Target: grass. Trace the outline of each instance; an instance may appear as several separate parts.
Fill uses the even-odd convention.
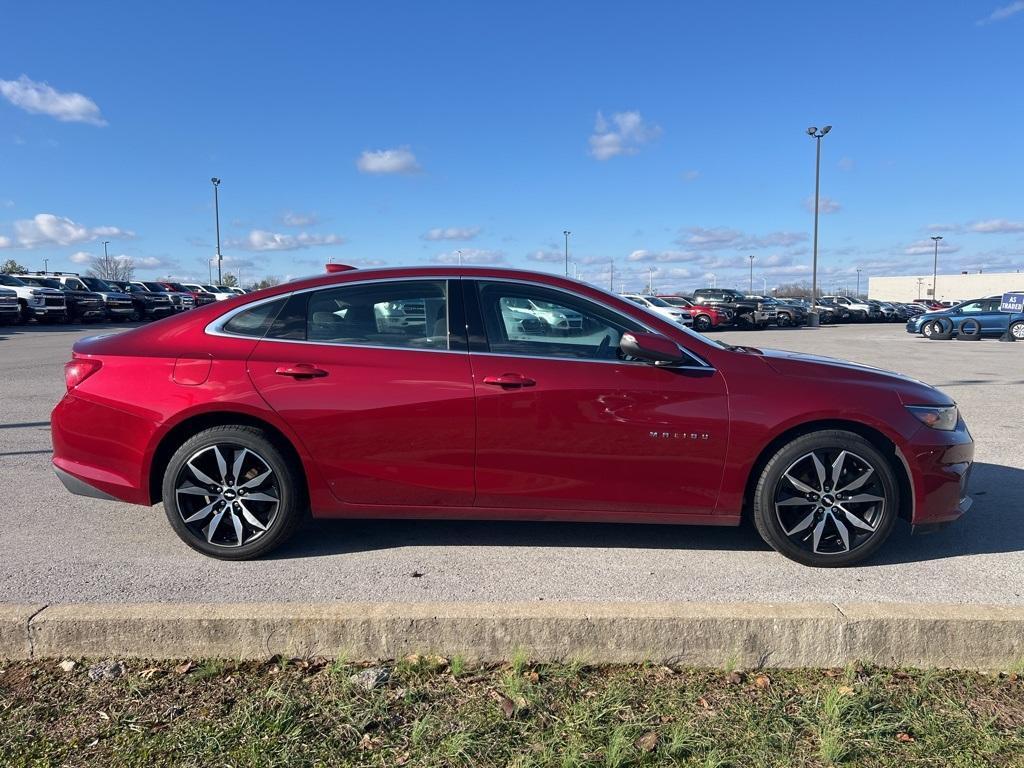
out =
[[[583,664],[536,665],[519,653],[508,665],[474,666],[465,660],[416,655],[389,665],[390,680],[369,692],[348,679],[364,667],[347,661],[297,660],[241,663],[213,659],[189,664],[126,661],[127,673],[115,681],[91,682],[84,662],[67,674],[54,662],[0,662],[0,766],[261,766],[494,766],[580,768],[639,766],[899,766],[1024,766],[1024,683],[1019,672],[995,675],[964,672],[891,670],[853,666],[837,670],[708,670],[647,665],[597,666]]]

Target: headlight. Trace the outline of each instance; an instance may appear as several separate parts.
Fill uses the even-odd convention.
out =
[[[951,431],[956,428],[958,421],[958,410],[955,406],[906,406],[909,411],[920,421],[930,428],[947,431]]]

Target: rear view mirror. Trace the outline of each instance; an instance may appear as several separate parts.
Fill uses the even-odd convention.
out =
[[[628,332],[622,335],[619,347],[623,354],[643,360],[656,363],[676,363],[684,360],[684,354],[678,345],[670,339],[657,334],[637,332]]]

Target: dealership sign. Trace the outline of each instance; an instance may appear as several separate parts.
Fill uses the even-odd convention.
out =
[[[1024,312],[1024,292],[1016,292],[1014,293],[1007,293],[1002,296],[1000,307],[1000,312],[1010,312],[1017,313]]]

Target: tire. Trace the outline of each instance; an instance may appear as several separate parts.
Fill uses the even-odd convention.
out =
[[[777,326],[781,328],[793,325],[791,318],[788,314],[779,314],[777,318]]]
[[[948,340],[952,338],[954,331],[954,325],[953,321],[946,317],[941,317],[929,322],[932,327],[932,332],[926,336],[931,340]]]
[[[250,426],[232,425],[208,428],[188,439],[172,456],[164,473],[162,488],[164,508],[171,526],[184,543],[203,554],[222,560],[243,560],[257,558],[280,546],[291,537],[304,517],[308,507],[301,472],[268,438],[262,430]],[[237,469],[246,482],[242,484],[232,473]]]
[[[694,330],[703,333],[710,331],[713,326],[713,324],[710,317],[706,315],[699,315],[693,319],[693,324]]]
[[[754,495],[753,520],[762,538],[779,553],[797,562],[814,567],[844,567],[863,561],[876,552],[888,538],[898,516],[899,488],[891,460],[860,435],[842,430],[822,430],[796,438],[775,453],[762,470]],[[812,456],[822,465],[819,471]]]
[[[757,325],[753,318],[753,314],[748,313],[737,316],[736,324],[745,330],[756,330]]]
[[[1024,341],[1024,321],[1017,321],[1010,325],[1008,329],[1008,335],[1018,341]]]
[[[130,322],[139,322],[143,319],[143,315],[137,308],[133,308],[132,312],[129,318]]]
[[[962,340],[975,341],[981,339],[981,326],[979,321],[975,318],[967,318],[961,322],[960,326],[957,333],[957,339]]]

